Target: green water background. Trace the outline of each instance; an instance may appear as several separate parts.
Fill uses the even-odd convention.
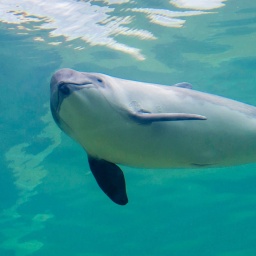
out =
[[[18,33],[13,24],[0,23],[0,81],[1,85],[0,116],[1,141],[0,146],[0,256],[22,255],[64,255],[127,255],[252,256],[256,255],[256,164],[217,169],[171,170],[143,170],[124,167],[130,203],[124,207],[116,206],[102,193],[89,171],[86,155],[82,148],[60,131],[54,123],[49,112],[49,81],[53,72],[62,67],[69,67],[80,71],[99,72],[127,79],[164,84],[172,84],[184,81],[190,82],[196,90],[212,93],[256,105],[256,47],[256,4],[251,1],[229,0],[224,7],[214,10],[214,14],[186,17],[186,24],[181,28],[162,27],[149,22],[140,14],[135,14],[134,22],[128,25],[133,28],[147,29],[154,34],[157,40],[141,40],[116,34],[115,40],[140,49],[146,60],[139,60],[129,54],[102,46],[93,46],[76,39],[73,44],[86,46],[84,50],[76,51],[60,36],[64,43],[58,46],[49,45],[43,42],[37,42],[33,39],[39,36],[48,37],[48,31],[38,30],[25,35]],[[140,5],[157,8],[167,8],[167,3],[154,1],[150,3],[139,1]],[[115,15],[122,9],[118,6]]]

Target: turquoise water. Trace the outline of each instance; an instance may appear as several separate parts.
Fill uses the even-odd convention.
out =
[[[149,170],[124,167],[130,203],[123,207],[113,204],[100,190],[89,170],[86,154],[82,148],[58,129],[51,116],[49,109],[49,83],[51,75],[59,68],[67,67],[82,71],[99,72],[126,79],[165,84],[172,84],[184,81],[190,82],[195,89],[235,99],[256,106],[255,90],[256,86],[256,18],[256,3],[248,0],[208,1],[191,0],[139,1],[79,1],[65,0],[41,1],[37,0],[9,1],[0,0],[0,80],[1,84],[0,119],[1,138],[0,173],[0,255],[7,256],[39,255],[88,256],[111,255],[242,256],[256,256],[256,164],[215,169],[169,170]]]

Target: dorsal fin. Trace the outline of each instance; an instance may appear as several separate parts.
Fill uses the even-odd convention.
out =
[[[184,82],[180,82],[182,83],[178,83],[171,86],[173,86],[182,88],[191,89],[192,89],[192,85],[190,83]]]

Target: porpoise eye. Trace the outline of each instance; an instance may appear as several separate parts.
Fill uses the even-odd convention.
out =
[[[98,78],[97,81],[101,83],[103,82],[102,79]]]

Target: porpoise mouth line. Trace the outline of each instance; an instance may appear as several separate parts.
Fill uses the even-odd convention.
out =
[[[77,83],[71,82],[73,83],[66,81],[68,82],[62,81],[59,82],[59,84],[58,82],[56,86],[58,87],[65,84],[77,85],[82,86],[91,85],[94,84],[90,82],[82,83]]]

